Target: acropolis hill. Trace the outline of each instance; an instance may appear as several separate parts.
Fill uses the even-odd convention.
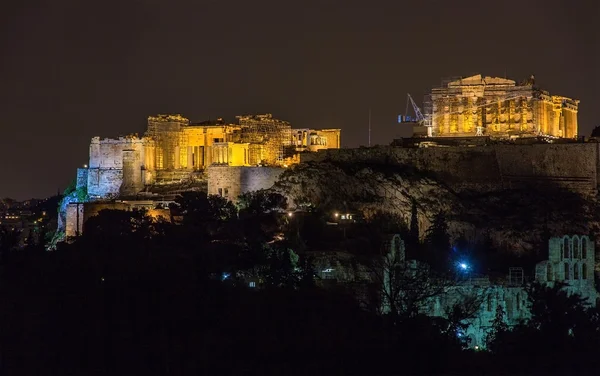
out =
[[[287,196],[291,206],[305,204],[349,207],[366,215],[378,211],[396,212],[409,219],[413,201],[417,201],[421,233],[425,232],[434,216],[441,211],[448,213],[452,235],[481,231],[492,231],[510,243],[531,243],[541,232],[525,230],[521,216],[530,217],[534,227],[545,221],[536,210],[544,208],[546,214],[553,206],[566,204],[559,209],[569,221],[560,224],[571,228],[558,233],[589,233],[596,222],[595,199],[599,186],[600,152],[598,143],[578,137],[577,110],[579,101],[553,95],[536,87],[533,78],[519,84],[509,79],[476,76],[448,81],[425,96],[425,119],[414,125],[415,137],[392,141],[389,146],[341,150],[340,129],[293,129],[289,122],[276,119],[271,114],[238,116],[234,125],[220,119],[215,122],[193,123],[180,115],[160,115],[148,117],[148,129],[143,137],[132,136],[115,139],[92,138],[89,165],[78,170],[77,183],[78,195],[73,194],[63,202],[61,221],[67,236],[74,236],[82,231],[85,220],[103,208],[125,209],[146,208],[161,216],[157,206],[165,207],[181,191],[198,190],[236,200],[239,195],[249,191],[272,188]],[[509,223],[494,217],[498,203],[508,206],[506,218],[513,216]],[[562,199],[561,192],[565,192],[578,203],[568,206],[569,199]],[[546,229],[558,226],[559,218],[549,219]],[[516,214],[517,209],[531,205],[529,213]],[[479,223],[486,216],[489,220]]]

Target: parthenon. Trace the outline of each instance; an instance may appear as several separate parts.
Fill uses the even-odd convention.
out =
[[[537,87],[533,76],[529,79],[519,84],[512,80],[503,78],[476,75],[469,77],[449,81],[434,89],[426,97],[424,103],[425,117],[431,127],[432,137],[468,137],[472,136],[513,137],[524,137],[547,136],[561,138],[576,138],[578,134],[577,114],[579,101],[566,97],[554,95]]]

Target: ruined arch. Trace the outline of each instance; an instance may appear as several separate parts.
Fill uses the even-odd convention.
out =
[[[587,265],[588,264],[584,263],[582,265],[582,279],[585,280],[588,278],[588,274]]]
[[[563,239],[563,258],[566,259],[571,258],[571,253],[570,244],[568,236],[565,236]]]
[[[395,234],[392,238],[392,249],[395,253],[400,261],[404,261],[405,257],[404,243],[400,236],[401,235]]]
[[[588,246],[589,239],[587,236],[583,236],[581,239],[581,258],[585,260],[586,258],[587,260]]]
[[[554,279],[552,266],[549,262],[547,265],[546,273],[547,272],[546,278],[548,282],[553,281]]]
[[[405,251],[404,242],[401,238],[399,234],[390,234],[385,241],[382,246],[382,252],[389,258],[395,262],[405,262]]]
[[[569,280],[570,278],[570,271],[569,264],[568,262],[564,262],[564,280]]]
[[[576,280],[580,279],[580,272],[579,267],[580,269],[580,265],[579,263],[575,263],[573,266],[574,272],[574,278],[572,279]]]
[[[573,258],[579,259],[580,257],[581,259],[581,240],[578,235],[574,235],[572,239],[572,250],[573,248],[572,254]]]

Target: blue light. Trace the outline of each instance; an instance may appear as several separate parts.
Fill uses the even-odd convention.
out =
[[[225,271],[222,275],[222,281],[223,281],[229,278],[230,277],[230,273],[225,273]]]
[[[465,263],[460,263],[459,265],[461,269],[466,270],[468,269],[468,265]]]

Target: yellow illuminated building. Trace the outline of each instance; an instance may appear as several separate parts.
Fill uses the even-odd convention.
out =
[[[454,80],[432,90],[430,95],[425,100],[425,117],[432,128],[432,137],[456,137],[489,136],[502,138],[517,137],[548,136],[562,138],[576,138],[578,134],[577,114],[579,101],[561,96],[551,95],[547,92],[536,87],[533,76],[529,80],[517,85],[515,81],[503,78],[475,76]]]
[[[215,122],[206,122],[192,125],[187,118],[177,115],[158,115],[149,117],[146,135],[154,143],[147,143],[146,158],[152,160],[145,165],[151,165],[157,170],[202,170],[213,164],[224,164],[232,166],[271,165],[289,165],[299,162],[298,152],[315,151],[322,149],[340,148],[340,129],[331,129],[315,130],[307,129],[295,130],[287,122],[273,118],[271,114],[263,115],[253,115],[237,116],[238,124],[225,124],[220,118]]]

